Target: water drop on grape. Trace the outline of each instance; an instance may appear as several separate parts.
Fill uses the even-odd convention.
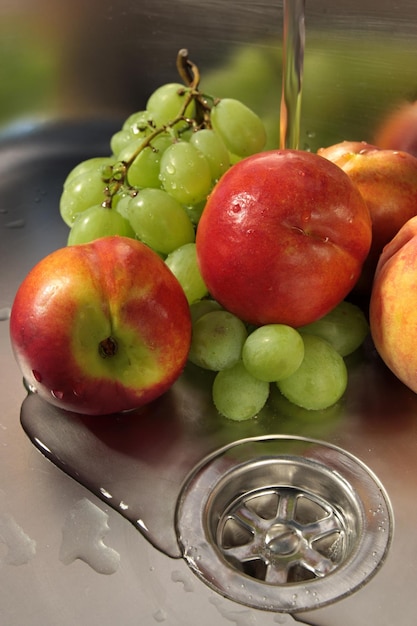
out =
[[[59,400],[62,400],[64,396],[64,392],[59,390],[52,390],[51,393],[51,395],[55,398]]]

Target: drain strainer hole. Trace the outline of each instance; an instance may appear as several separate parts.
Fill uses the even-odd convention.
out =
[[[204,582],[230,599],[256,608],[293,612],[306,610],[333,602],[351,593],[372,577],[384,560],[391,540],[392,512],[388,498],[382,486],[369,469],[351,455],[340,449],[317,441],[276,436],[246,440],[227,446],[196,469],[185,486],[178,504],[177,525],[179,543],[189,565]],[[385,533],[377,532],[382,524],[389,530]],[[369,515],[369,511],[378,511],[378,515]]]
[[[304,580],[323,577],[333,571],[341,561],[347,557],[347,550],[353,542],[347,541],[347,537],[357,537],[359,528],[355,522],[347,526],[344,516],[326,502],[318,501],[318,497],[291,487],[277,487],[242,494],[222,512],[222,487],[213,499],[208,516],[212,542],[218,549],[220,554],[228,563],[255,578],[268,582],[283,584],[296,580]],[[246,473],[250,473],[252,480],[259,468],[259,463],[248,463],[244,473],[240,467],[234,481],[241,484]],[[271,459],[268,463],[272,478],[277,471],[275,460]],[[347,519],[356,520],[352,514]],[[263,467],[260,475],[264,479]]]

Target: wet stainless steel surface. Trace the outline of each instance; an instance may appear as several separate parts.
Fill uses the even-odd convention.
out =
[[[157,418],[132,425],[139,441],[126,452],[123,436],[118,439],[119,463],[139,485],[160,484],[160,492],[147,489],[146,498],[157,503],[160,526],[148,524],[158,541],[150,542],[147,533],[130,522],[106,495],[115,487],[104,481],[100,498],[64,472],[65,454],[72,455],[64,436],[74,437],[85,447],[84,466],[75,469],[93,474],[112,445],[112,430],[99,431],[76,423],[53,430],[41,410],[41,421],[62,462],[59,468],[33,445],[20,425],[20,408],[27,395],[9,345],[7,317],[18,285],[35,262],[66,241],[67,231],[58,214],[58,200],[65,175],[79,160],[106,152],[110,135],[126,114],[140,108],[152,88],[174,77],[176,49],[187,46],[207,77],[207,84],[245,99],[265,117],[273,143],[278,125],[282,3],[177,1],[101,3],[24,1],[11,4],[1,0],[0,44],[5,62],[1,64],[0,119],[4,130],[0,148],[0,448],[0,622],[12,626],[98,624],[191,626],[195,623],[246,626],[304,623],[320,626],[411,626],[415,621],[417,599],[414,593],[417,509],[417,397],[386,371],[369,345],[350,365],[350,387],[340,411],[333,410],[320,417],[276,405],[257,421],[239,424],[221,421],[208,406],[206,383],[192,370],[161,403]],[[165,516],[172,511],[177,489],[191,467],[205,455],[236,439],[269,434],[288,434],[323,440],[347,450],[371,468],[389,493],[394,511],[395,531],[387,561],[374,578],[351,596],[323,608],[294,615],[261,611],[228,600],[198,579],[177,552],[174,520]],[[302,131],[303,146],[315,147],[343,139],[371,139],[376,126],[394,104],[416,96],[417,9],[413,0],[393,3],[307,1],[307,45]],[[174,553],[169,556],[153,545],[166,540]],[[92,546],[77,543],[77,527],[83,537],[92,536]],[[30,397],[28,415],[34,407]]]

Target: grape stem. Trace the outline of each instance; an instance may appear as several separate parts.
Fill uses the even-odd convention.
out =
[[[176,64],[178,72],[184,83],[186,85],[192,89],[197,91],[200,81],[200,73],[197,65],[192,62],[189,58],[188,50],[184,48],[180,49],[177,55],[177,60]]]
[[[188,127],[197,130],[204,128],[212,128],[210,116],[212,107],[220,100],[204,94],[199,90],[200,76],[199,67],[189,59],[188,49],[183,48],[178,51],[176,63],[178,72],[185,86],[183,91],[184,101],[176,117],[166,124],[155,128],[144,140],[133,154],[125,161],[116,163],[111,170],[110,174],[104,175],[103,179],[107,184],[104,192],[105,196],[102,207],[111,208],[113,196],[124,187],[128,191],[133,190],[125,183],[129,167],[137,157],[145,148],[150,147],[153,151],[152,141],[159,135],[165,132],[170,132],[173,136],[173,141],[179,141],[172,130],[180,121],[185,121]],[[194,99],[196,106],[196,119],[186,118],[186,110]]]

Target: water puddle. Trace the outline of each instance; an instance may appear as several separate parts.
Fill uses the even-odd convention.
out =
[[[120,554],[106,545],[103,540],[109,530],[108,521],[108,515],[86,498],[82,498],[70,511],[65,521],[63,529],[63,538],[60,550],[60,559],[63,564],[68,565],[77,559],[82,560],[99,573],[108,575],[116,572],[119,566],[120,560]]]

